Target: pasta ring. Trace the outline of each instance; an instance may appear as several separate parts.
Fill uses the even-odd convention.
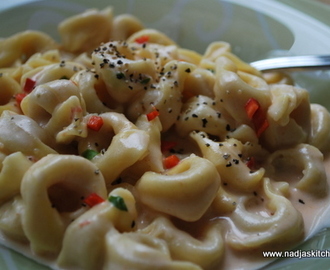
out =
[[[177,165],[163,174],[149,171],[142,176],[136,184],[136,188],[139,194],[143,194],[140,199],[145,204],[154,209],[177,217],[186,221],[196,221],[202,216],[211,204],[217,194],[218,189],[220,185],[220,177],[214,165],[209,161],[195,155],[191,156],[183,160]]]
[[[93,160],[94,164],[99,168],[104,177],[107,184],[111,184],[119,176],[121,172],[129,167],[139,160],[141,160],[147,154],[149,142],[149,136],[147,132],[139,129],[122,114],[111,112],[110,112],[99,115],[103,118],[104,124],[101,129],[97,132],[96,136],[100,135],[100,136],[104,135],[103,130],[109,135],[113,131],[115,134],[112,139],[110,144],[103,154],[96,156]],[[79,147],[89,141],[91,137],[87,137],[87,139],[81,141]]]
[[[23,200],[25,209],[22,218],[22,222],[24,231],[31,244],[32,250],[38,254],[57,254],[60,250],[64,233],[69,222],[86,210],[82,203],[82,198],[92,193],[96,193],[103,198],[106,198],[107,194],[103,176],[99,172],[98,168],[85,158],[72,155],[53,155],[51,154],[43,158],[31,166],[22,179],[21,188],[21,193]]]

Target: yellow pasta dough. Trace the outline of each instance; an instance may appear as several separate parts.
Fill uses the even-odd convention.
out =
[[[330,114],[323,106],[310,103],[308,91],[291,85],[291,81],[275,75],[264,75],[233,54],[229,43],[216,40],[208,46],[203,54],[181,47],[168,36],[154,29],[145,28],[139,19],[128,14],[115,15],[114,10],[109,7],[102,10],[92,9],[64,20],[58,29],[62,41],[57,42],[45,33],[28,31],[0,40],[0,229],[5,243],[18,242],[18,251],[29,249],[32,259],[47,258],[50,265],[64,269],[133,269],[209,270],[234,269],[237,258],[252,258],[257,264],[247,264],[246,269],[262,264],[261,250],[286,250],[294,247],[308,236],[323,209],[329,205],[329,183],[324,159],[330,148]]]

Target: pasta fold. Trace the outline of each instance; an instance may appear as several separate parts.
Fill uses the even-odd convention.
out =
[[[220,184],[220,178],[213,164],[209,161],[194,155],[183,160],[176,166],[163,174],[152,172],[146,172],[139,180],[136,184],[136,188],[142,202],[152,208],[157,210],[174,216],[186,221],[196,221],[203,215],[211,204],[215,197]]]

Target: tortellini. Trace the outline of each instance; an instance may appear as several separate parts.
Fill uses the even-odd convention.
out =
[[[30,257],[48,258],[54,267],[64,269],[106,270],[119,269],[208,270],[231,269],[236,263],[261,262],[260,250],[288,250],[307,237],[329,202],[329,185],[325,163],[330,147],[330,115],[325,107],[310,102],[308,91],[295,86],[289,76],[275,73],[263,74],[232,53],[230,44],[222,41],[211,42],[203,54],[180,46],[167,35],[155,29],[146,28],[139,19],[129,14],[116,15],[111,6],[101,10],[91,9],[64,20],[58,26],[60,44],[44,33],[28,30],[0,40],[0,230],[7,242],[18,242],[30,251]],[[306,212],[315,209],[314,217]]]
[[[267,213],[257,213],[251,212],[247,209],[249,197],[242,197],[236,209],[231,216],[231,218],[241,232],[236,236],[234,230],[227,235],[229,245],[230,245],[235,249],[260,249],[269,248],[276,245],[289,245],[302,239],[304,234],[303,225],[303,220],[301,215],[293,206],[289,200],[280,194],[277,193],[271,185],[269,178],[264,178],[263,184],[268,203]]]
[[[158,174],[154,172],[146,172],[136,184],[137,191],[141,194],[141,201],[152,208],[157,210],[174,216],[186,221],[196,221],[203,215],[214,199],[220,183],[220,177],[214,165],[208,160],[193,155],[183,160],[173,168],[168,170],[166,174]]]
[[[73,218],[84,210],[81,204],[81,198],[88,195],[93,192],[97,193],[102,197],[106,197],[106,186],[102,174],[100,174],[97,167],[82,157],[71,155],[49,155],[32,165],[23,178],[21,185],[21,194],[25,207],[22,217],[24,231],[31,244],[31,247],[34,252],[43,254],[50,254],[60,252],[62,240],[66,228]]]

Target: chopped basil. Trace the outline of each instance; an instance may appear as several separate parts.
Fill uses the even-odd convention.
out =
[[[95,156],[99,154],[97,151],[90,149],[86,149],[88,150],[85,150],[82,154],[83,157],[89,160],[92,160]]]
[[[121,72],[120,72],[116,74],[117,79],[125,79],[125,74]]]
[[[108,200],[117,208],[123,211],[128,211],[127,207],[123,198],[119,196],[109,196]]]
[[[141,80],[140,83],[143,84],[148,84],[150,82],[150,78],[145,78]]]

